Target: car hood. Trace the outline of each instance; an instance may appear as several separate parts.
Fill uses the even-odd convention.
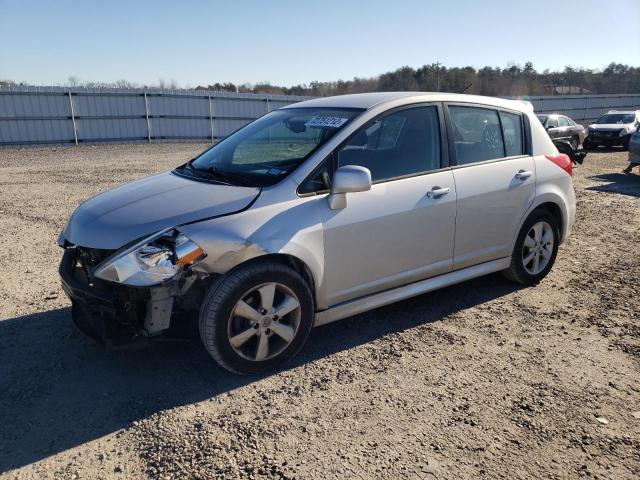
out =
[[[188,179],[168,172],[135,181],[94,196],[78,207],[70,219],[62,235],[70,243],[84,247],[102,249],[116,249],[143,236],[152,234],[163,229],[207,218],[234,213],[247,207],[260,193],[260,188],[225,185],[203,182]]]
[[[628,127],[631,124],[592,124],[588,126],[592,130],[607,131],[620,130]]]

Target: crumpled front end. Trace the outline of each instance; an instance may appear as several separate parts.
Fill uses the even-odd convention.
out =
[[[192,271],[191,267],[204,257],[204,253],[181,238],[179,233],[171,231],[154,236],[118,251],[88,248],[66,244],[59,270],[63,289],[72,301],[72,317],[74,322],[83,333],[105,346],[116,347],[158,335],[167,331],[171,325],[172,317],[179,313],[197,310],[203,290],[194,285],[209,275]]]

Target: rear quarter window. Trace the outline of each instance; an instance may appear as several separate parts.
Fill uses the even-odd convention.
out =
[[[522,115],[500,111],[500,117],[503,131],[506,153],[506,157],[522,155],[524,154],[523,128],[523,122]]]

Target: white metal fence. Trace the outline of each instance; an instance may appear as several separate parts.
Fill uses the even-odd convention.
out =
[[[640,94],[621,94],[619,95],[573,95],[520,97],[531,102],[534,106],[534,110],[538,113],[559,113],[568,116],[577,122],[585,123],[590,120],[594,120],[602,114],[610,110],[640,110]]]
[[[224,137],[249,122],[272,110],[309,98],[294,96],[245,94],[183,90],[75,88],[46,87],[1,87],[0,92],[0,145],[48,144],[57,143],[87,143],[117,141],[123,142],[165,140],[216,140]]]
[[[170,140],[216,140],[224,137],[238,128],[272,110],[310,97],[275,95],[243,94],[187,90],[26,87],[0,87],[0,145],[22,145],[33,144],[153,141]],[[523,97],[531,102],[538,113],[563,113],[580,122],[591,120],[610,109],[640,109],[640,94],[630,95],[579,95]]]

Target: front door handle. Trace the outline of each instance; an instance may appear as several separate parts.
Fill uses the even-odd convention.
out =
[[[525,180],[532,176],[532,172],[530,171],[521,170],[516,173],[515,178],[522,180]]]
[[[448,187],[443,188],[436,186],[431,189],[431,190],[427,192],[427,197],[432,198],[439,198],[449,193],[451,189]]]

